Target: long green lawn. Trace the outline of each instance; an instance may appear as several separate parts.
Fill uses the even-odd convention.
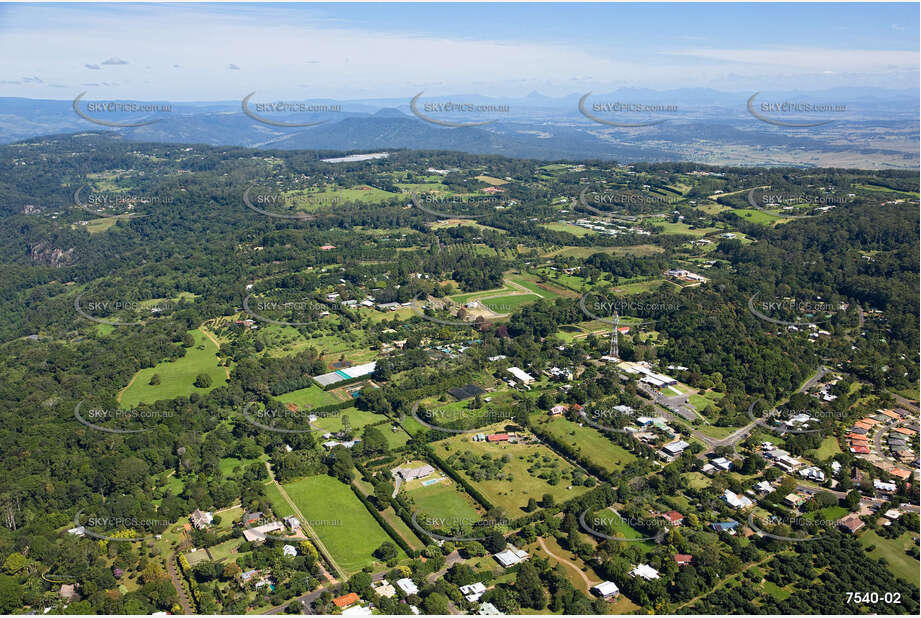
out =
[[[314,384],[308,387],[293,391],[277,396],[277,399],[285,403],[291,403],[297,406],[300,410],[305,410],[339,403],[339,400],[332,393],[325,391],[319,386]]]
[[[194,392],[205,394],[227,382],[225,369],[218,365],[217,346],[208,339],[199,329],[189,331],[195,342],[186,352],[185,356],[174,361],[162,362],[151,368],[142,369],[136,374],[132,383],[120,393],[119,403],[128,409],[141,403],[153,403],[159,400],[169,400],[182,396],[188,396]],[[199,373],[210,375],[212,385],[202,389],[193,385]],[[151,377],[155,374],[160,375],[160,383],[156,385],[149,385]]]
[[[445,458],[457,450],[468,451],[481,455],[488,454],[497,459],[507,454],[511,460],[504,466],[504,471],[510,478],[474,481],[463,471],[459,471],[494,505],[502,508],[506,515],[513,518],[527,514],[524,508],[531,497],[540,502],[544,494],[550,493],[557,502],[562,502],[586,492],[588,488],[580,485],[569,488],[569,481],[566,475],[575,469],[546,446],[539,444],[522,444],[473,442],[470,435],[460,435],[435,443],[435,450],[440,457]],[[533,463],[524,459],[533,455],[550,462],[557,461],[558,469],[565,475],[558,484],[554,485],[527,470]],[[501,430],[501,424],[483,428],[483,433],[490,433]]]
[[[529,304],[541,300],[536,294],[521,294],[517,295],[502,296],[481,300],[480,302],[491,310],[497,313],[510,313],[514,311],[522,305]]]
[[[365,426],[379,423],[388,419],[383,415],[368,411],[359,410],[353,407],[350,407],[331,415],[321,417],[316,421],[312,423],[312,426],[324,432],[334,433],[340,431],[343,427],[343,418],[347,417],[351,427],[356,434],[360,434],[360,430]],[[381,432],[385,434],[390,433],[390,424],[380,426]]]
[[[865,546],[875,545],[875,549],[868,554],[874,558],[885,558],[888,563],[888,568],[893,574],[919,588],[919,562],[904,552],[914,544],[912,532],[906,532],[896,539],[886,539],[877,535],[874,531],[868,530],[859,537],[860,543]]]
[[[559,439],[565,442],[576,449],[589,460],[611,472],[617,472],[636,460],[635,456],[621,446],[612,442],[600,431],[588,425],[582,426],[563,417],[555,417],[544,425],[547,430]]]
[[[444,518],[450,520],[460,520],[473,522],[479,519],[479,515],[470,498],[458,490],[452,481],[444,481],[440,483],[428,486],[421,486],[406,493],[407,497],[415,506],[416,511],[420,514],[435,518]]]
[[[376,562],[372,554],[382,543],[389,541],[397,546],[346,484],[332,477],[321,475],[306,478],[284,485],[286,491],[304,515],[310,521],[326,521],[326,525],[314,525],[313,528],[340,567],[350,573],[354,573]],[[406,558],[405,553],[398,548],[400,558]]]

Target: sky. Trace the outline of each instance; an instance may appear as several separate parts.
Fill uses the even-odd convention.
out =
[[[86,90],[90,97],[183,101],[236,100],[255,90],[263,97],[359,99],[412,96],[423,90],[430,94],[472,93],[500,97],[520,97],[536,91],[549,96],[608,91],[623,87],[656,89],[709,88],[730,92],[817,90],[838,87],[917,89],[919,85],[919,3],[711,4],[559,4],[553,3],[507,4],[319,4],[0,4],[0,95],[67,100]]]

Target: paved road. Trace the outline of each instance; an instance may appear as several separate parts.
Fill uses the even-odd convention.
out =
[[[689,395],[683,395],[667,396],[639,381],[637,387],[652,398],[654,402],[667,409],[688,421],[693,421],[699,418],[697,414],[689,404]]]
[[[443,577],[450,567],[457,563],[464,562],[463,558],[460,556],[459,551],[456,550],[447,556],[445,563],[441,569],[435,572],[429,574],[426,578],[429,583],[433,583],[442,577]]]
[[[692,430],[692,436],[706,444],[708,448],[700,453],[697,457],[704,458],[716,448],[728,446],[735,448],[736,444],[745,439],[748,435],[759,423],[753,421],[721,439],[711,437],[697,430]],[[807,380],[798,388],[796,392],[804,392],[822,380],[832,370],[821,364],[814,375]],[[665,398],[655,391],[639,384],[639,389],[653,397],[658,411],[668,418],[674,419],[672,412],[660,405],[660,399],[678,399],[676,398]]]

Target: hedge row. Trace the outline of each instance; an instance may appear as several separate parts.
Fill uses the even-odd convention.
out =
[[[580,466],[596,477],[613,485],[615,481],[607,470],[600,466],[589,460],[569,445],[563,442],[549,432],[544,430],[536,424],[530,423],[529,429],[554,451],[563,458],[577,462]]]
[[[401,535],[386,521],[376,508],[358,488],[352,482],[350,484],[351,489],[366,508],[375,519],[388,534],[404,551],[410,558],[415,558],[417,554]]]
[[[177,561],[181,572],[188,583],[191,594],[192,600],[195,605],[195,609],[200,608],[201,599],[198,584],[193,575],[190,564],[184,554],[178,554]]]
[[[478,502],[488,511],[494,510],[495,506],[465,479],[461,474],[456,471],[444,460],[437,456],[432,448],[427,445],[424,448],[425,454],[429,457],[445,472],[454,480],[458,483]]]
[[[422,527],[413,522],[412,510],[404,498],[398,494],[392,501],[396,513],[426,546],[431,545],[435,543],[434,539],[420,529]]]

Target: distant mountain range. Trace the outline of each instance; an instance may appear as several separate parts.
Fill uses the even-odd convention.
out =
[[[89,118],[124,124],[155,120],[153,124],[129,127],[101,126],[76,114],[71,101],[0,98],[0,144],[46,135],[104,130],[115,131],[133,141],[227,145],[277,149],[372,150],[395,148],[446,150],[552,160],[597,159],[626,162],[684,160],[718,164],[809,165],[835,165],[855,167],[918,167],[918,92],[840,89],[811,93],[759,93],[758,102],[811,102],[846,106],[845,113],[816,114],[809,117],[833,122],[820,127],[800,128],[779,127],[757,120],[746,107],[749,95],[705,89],[664,90],[622,89],[612,93],[591,95],[587,103],[617,104],[674,105],[676,111],[633,115],[638,120],[664,120],[660,124],[632,128],[614,127],[591,120],[578,110],[583,93],[554,98],[535,93],[513,100],[475,95],[423,95],[417,108],[422,113],[423,101],[507,106],[508,112],[483,115],[445,114],[437,117],[456,124],[492,118],[491,124],[451,128],[423,120],[412,112],[408,99],[365,99],[354,101],[310,100],[307,104],[340,106],[336,113],[252,113],[270,121],[266,124],[245,114],[240,101],[184,102],[134,102],[145,105],[170,105],[169,113],[104,113],[87,109],[91,93],[79,104]],[[315,126],[285,127],[277,123],[321,123]]]

